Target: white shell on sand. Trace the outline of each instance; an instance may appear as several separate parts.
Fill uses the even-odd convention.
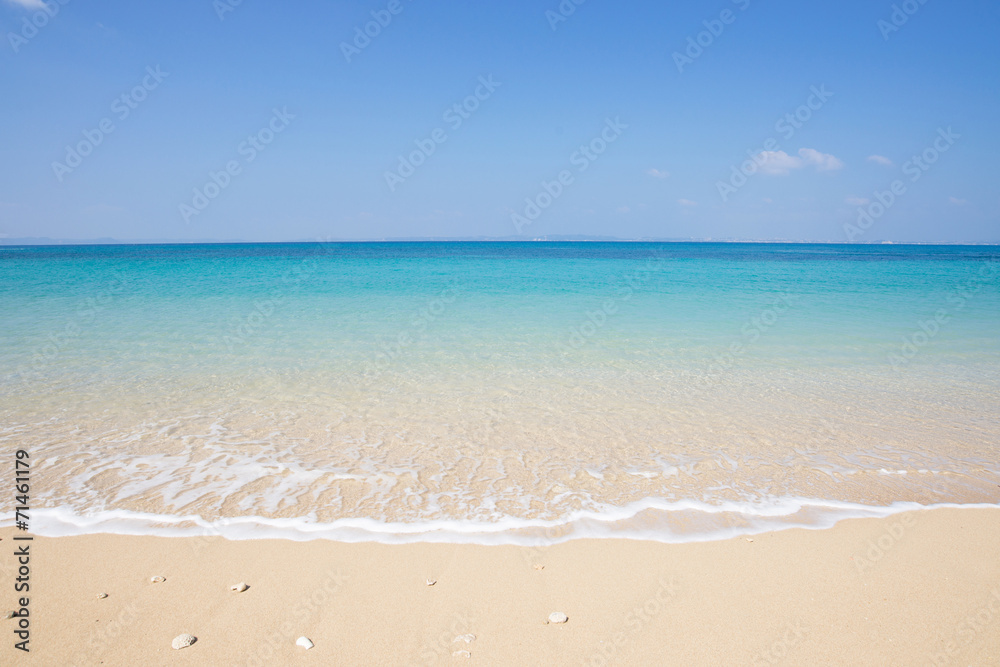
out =
[[[108,594],[104,593],[100,593],[95,596],[99,599],[104,599],[108,597]]]
[[[426,578],[426,585],[429,586],[434,586],[437,582],[437,580],[428,578],[427,580]]]
[[[467,658],[471,658],[471,653],[466,650],[453,651],[452,656],[454,657]]]
[[[456,636],[453,640],[453,642],[463,641],[466,643],[470,643],[476,639],[476,636],[473,634],[467,634],[463,635]]]
[[[746,540],[748,542],[754,542],[753,538],[747,537]]]
[[[536,564],[532,567],[534,567],[534,569],[540,571],[544,569],[545,567],[544,565],[540,564]]]
[[[565,623],[569,620],[566,614],[561,612],[551,612],[548,618],[548,623],[556,624],[560,624]]]
[[[313,642],[306,637],[302,636],[296,640],[296,645],[300,646],[307,650],[313,648],[314,646]]]
[[[173,649],[178,650],[188,647],[195,643],[198,640],[193,635],[187,634],[181,634],[174,638],[171,645]]]
[[[155,584],[156,583],[162,583],[166,581],[165,577],[157,575],[158,576],[155,576],[151,577],[150,582]]]
[[[248,589],[248,585],[244,582],[240,582],[240,583],[230,586],[230,590],[237,593],[246,591]]]

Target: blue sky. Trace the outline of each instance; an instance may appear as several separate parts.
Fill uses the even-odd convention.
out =
[[[911,0],[905,3],[847,1],[586,2],[518,1],[483,3],[419,0],[267,3],[260,0],[179,0],[168,3],[83,1],[0,0],[0,118],[0,233],[7,237],[282,240],[316,238],[590,235],[623,237],[1000,242],[1000,132],[1000,3],[982,1]]]

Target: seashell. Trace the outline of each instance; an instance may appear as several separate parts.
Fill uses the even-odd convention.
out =
[[[559,612],[551,612],[548,618],[548,623],[556,624],[560,624],[568,622],[568,617],[565,613]]]
[[[536,564],[532,567],[534,567],[534,569],[540,571],[544,569],[545,567],[544,565],[540,564]]]
[[[158,576],[155,576],[151,577],[150,582],[154,584],[158,583],[162,583],[166,581],[165,577],[157,575]]]
[[[313,648],[314,646],[313,642],[306,637],[302,636],[296,640],[296,645],[300,646],[307,650]]]
[[[754,542],[754,539],[749,537],[745,538],[747,542]]]
[[[181,634],[174,638],[171,644],[172,648],[176,650],[179,650],[190,646],[196,642],[197,638],[189,634]]]
[[[466,650],[453,651],[452,655],[453,657],[466,658],[471,658],[471,653]]]
[[[99,599],[104,599],[108,597],[108,594],[106,593],[100,593],[95,596]]]
[[[437,582],[437,580],[428,578],[425,582],[427,586],[434,586]]]
[[[230,586],[230,591],[237,593],[246,591],[248,589],[248,585],[244,582],[240,582],[240,583]]]
[[[475,635],[470,633],[470,634],[461,635],[457,636],[453,639],[453,643],[456,642],[463,641],[466,643],[470,643],[476,639]]]

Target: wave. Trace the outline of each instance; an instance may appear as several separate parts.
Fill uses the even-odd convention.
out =
[[[400,544],[419,542],[536,547],[548,546],[576,539],[628,539],[672,543],[712,541],[794,528],[826,529],[845,519],[888,517],[898,513],[943,508],[1000,508],[1000,503],[941,503],[928,505],[902,501],[883,506],[794,497],[778,497],[762,503],[730,503],[711,504],[695,501],[671,502],[650,498],[623,506],[576,512],[557,520],[504,519],[493,522],[443,520],[409,523],[380,521],[364,518],[346,518],[322,524],[308,517],[296,518],[232,517],[209,522],[198,516],[164,515],[117,510],[80,514],[64,508],[37,509],[31,513],[32,534],[46,537],[104,534],[170,537],[221,537],[232,540],[275,539],[302,541],[322,539],[352,543],[365,542]],[[0,528],[15,525],[12,512],[0,516]]]

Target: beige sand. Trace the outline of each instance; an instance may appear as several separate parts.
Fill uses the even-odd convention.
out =
[[[619,540],[582,540],[540,549],[419,544],[400,546],[343,543],[94,536],[34,540],[31,544],[30,656],[13,649],[15,620],[1,621],[0,663],[52,665],[401,665],[418,664],[552,665],[609,664],[652,665],[1000,665],[1000,509],[939,509],[878,520],[851,520],[821,531],[791,530],[710,543],[675,545]],[[2,604],[12,609],[13,530],[3,529],[1,534]],[[190,648],[172,651],[170,640],[184,632],[199,638]],[[552,611],[566,612],[570,620],[561,626],[544,623]],[[308,652],[294,644],[303,634],[316,644]],[[251,586],[245,593],[230,593],[229,586],[244,580]],[[166,576],[165,583],[150,584],[153,575]],[[451,655],[465,649],[472,658]],[[454,638],[474,634],[472,642]]]

